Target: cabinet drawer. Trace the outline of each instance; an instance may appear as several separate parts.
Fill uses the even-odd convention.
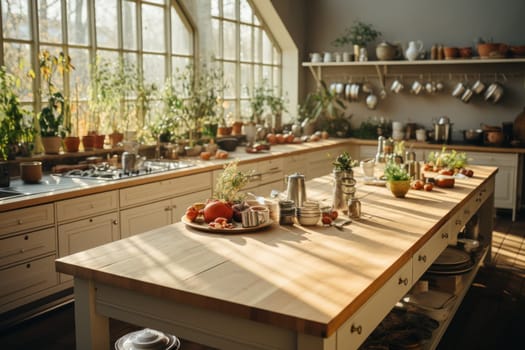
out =
[[[55,229],[52,227],[47,229],[21,234],[0,240],[0,266],[4,266],[10,264],[48,253],[51,253],[55,251],[56,247]]]
[[[58,221],[61,222],[80,218],[95,215],[117,209],[118,207],[118,198],[117,191],[110,191],[97,194],[84,196],[82,197],[60,201],[56,203]]]
[[[120,214],[121,230],[121,237],[125,238],[157,228],[171,224],[171,200],[167,199],[168,200],[159,201],[154,203],[146,204],[137,207],[121,210]],[[202,197],[200,201],[204,200]]]
[[[415,253],[412,260],[413,266],[413,281],[417,281],[424,273],[441,253],[444,251],[448,244],[451,235],[450,228],[450,222],[447,222],[442,228],[435,233],[429,241]]]
[[[55,286],[58,280],[54,262],[55,255],[20,264],[6,269],[0,270],[0,312],[3,310],[6,304],[18,299],[46,289]]]
[[[365,304],[351,317],[341,326],[337,332],[337,349],[343,349],[348,350],[357,349],[390,311],[395,303],[408,292],[412,285],[412,261],[409,261],[398,270],[375,294],[371,296]]]
[[[38,206],[14,210],[6,212],[0,213],[0,235],[8,234],[38,228],[45,226],[54,224],[54,213],[53,204],[47,204]]]
[[[171,203],[172,213],[172,222],[179,222],[182,217],[185,213],[187,208],[194,203],[199,202],[203,202],[212,195],[211,190],[207,190],[198,192],[182,196],[172,199]]]
[[[505,166],[517,168],[518,164],[518,154],[491,153],[468,152],[469,159],[469,163],[474,164],[500,167],[501,166]]]
[[[211,188],[211,177],[209,173],[202,173],[181,177],[133,187],[120,190],[120,203],[121,207],[133,206],[136,205],[173,197],[180,195],[191,193]]]

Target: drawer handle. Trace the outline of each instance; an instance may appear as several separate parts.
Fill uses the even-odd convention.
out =
[[[22,223],[23,223],[21,219],[18,219],[17,223],[18,225],[22,225]]]
[[[113,224],[116,225],[118,225],[119,221],[118,223],[118,220],[114,219],[116,220],[113,220]]]
[[[356,327],[353,323],[350,330],[350,333],[356,333],[360,335],[362,332],[362,327],[361,325],[357,326]]]
[[[90,217],[89,222],[93,222],[93,218],[91,218]]]
[[[167,208],[166,206],[164,210],[166,211],[170,211],[171,209],[170,205],[169,207],[168,205]]]
[[[29,263],[27,263],[26,266],[26,268],[29,268],[27,269],[31,268],[31,264]]]
[[[419,255],[418,257],[418,261],[421,261],[426,262],[427,258],[426,255]]]
[[[460,226],[462,222],[461,221],[460,219],[457,219],[455,222],[456,225],[459,226]]]
[[[448,233],[444,232],[446,233],[442,233],[441,238],[444,239],[448,239],[449,237]]]
[[[404,278],[404,279],[400,277],[398,283],[399,285],[403,285],[407,286],[408,284],[408,278]]]
[[[27,236],[26,234],[24,237],[24,240],[28,240],[29,238],[28,234]]]

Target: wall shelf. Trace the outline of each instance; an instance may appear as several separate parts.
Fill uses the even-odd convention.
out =
[[[438,66],[450,66],[473,65],[514,64],[525,64],[525,58],[496,58],[492,59],[473,58],[469,59],[432,60],[417,60],[413,61],[403,60],[379,61],[347,62],[303,62],[302,66],[309,68],[318,85],[322,79],[323,68],[351,68],[374,67],[379,77],[380,81],[384,82],[384,78],[388,73],[388,68],[391,67]]]

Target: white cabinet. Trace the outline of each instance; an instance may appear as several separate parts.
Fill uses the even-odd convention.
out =
[[[307,180],[326,175],[332,172],[333,168],[333,163],[337,157],[337,156],[346,151],[346,152],[350,153],[350,147],[345,145],[322,150],[315,151],[307,153],[307,170],[305,175]]]
[[[187,207],[196,202],[202,202],[211,196],[211,190],[205,190],[194,193],[177,197],[176,198],[164,200],[127,209],[121,210],[120,214],[121,230],[121,238],[125,238],[137,234],[141,233],[179,221],[185,213]]]
[[[491,153],[469,152],[468,155],[470,164],[494,166],[499,168],[496,178],[495,189],[495,207],[498,208],[512,209],[512,217],[514,222],[516,217],[516,213],[519,207],[518,197],[521,192],[521,169],[520,158],[517,153],[512,154],[508,153]]]
[[[408,292],[412,285],[412,262],[410,259],[406,264],[401,267],[377,292],[373,294],[363,306],[338,329],[337,334],[337,349],[343,349],[348,350],[357,349],[364,342],[367,337],[390,311],[395,304]]]
[[[0,313],[10,310],[23,304],[36,300],[58,284],[57,274],[54,268],[54,263],[56,247],[56,236],[54,212],[53,204],[46,204],[0,213]]]
[[[170,224],[179,221],[184,214],[187,207],[196,202],[202,202],[211,197],[211,178],[210,173],[202,173],[193,175],[142,185],[132,187],[120,190],[120,202],[121,208],[120,212],[121,232],[121,237],[124,238]]]
[[[58,232],[58,256],[62,257],[107,243],[120,239],[120,234],[118,216],[117,212],[113,212],[108,214],[98,215],[93,217],[72,222],[65,224],[59,225]],[[64,282],[72,279],[72,276],[61,274],[60,281]]]
[[[120,239],[120,226],[118,218],[118,191],[110,191],[101,193],[74,198],[56,202],[57,219],[59,223],[58,228],[58,256],[62,257]],[[60,283],[72,280],[71,276],[60,274]]]

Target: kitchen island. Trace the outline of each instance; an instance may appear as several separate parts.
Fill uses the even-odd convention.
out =
[[[194,230],[179,222],[55,260],[57,271],[74,276],[77,349],[106,349],[109,342],[108,318],[114,318],[145,327],[149,327],[175,334],[180,337],[220,349],[316,349],[320,350],[355,349],[360,345],[401,297],[406,294],[448,244],[455,244],[458,232],[475,212],[479,216],[485,256],[490,257],[493,212],[495,168],[474,166],[474,178],[457,179],[455,187],[428,192],[411,190],[405,199],[397,199],[384,187],[364,185],[359,178],[357,193],[363,205],[363,216],[340,231],[334,227],[314,226],[280,226],[275,224],[266,230],[243,234],[216,234]],[[328,175],[307,182],[308,198],[331,202],[332,181]],[[452,316],[436,332],[429,347],[434,349]],[[458,300],[467,292],[465,287]]]

